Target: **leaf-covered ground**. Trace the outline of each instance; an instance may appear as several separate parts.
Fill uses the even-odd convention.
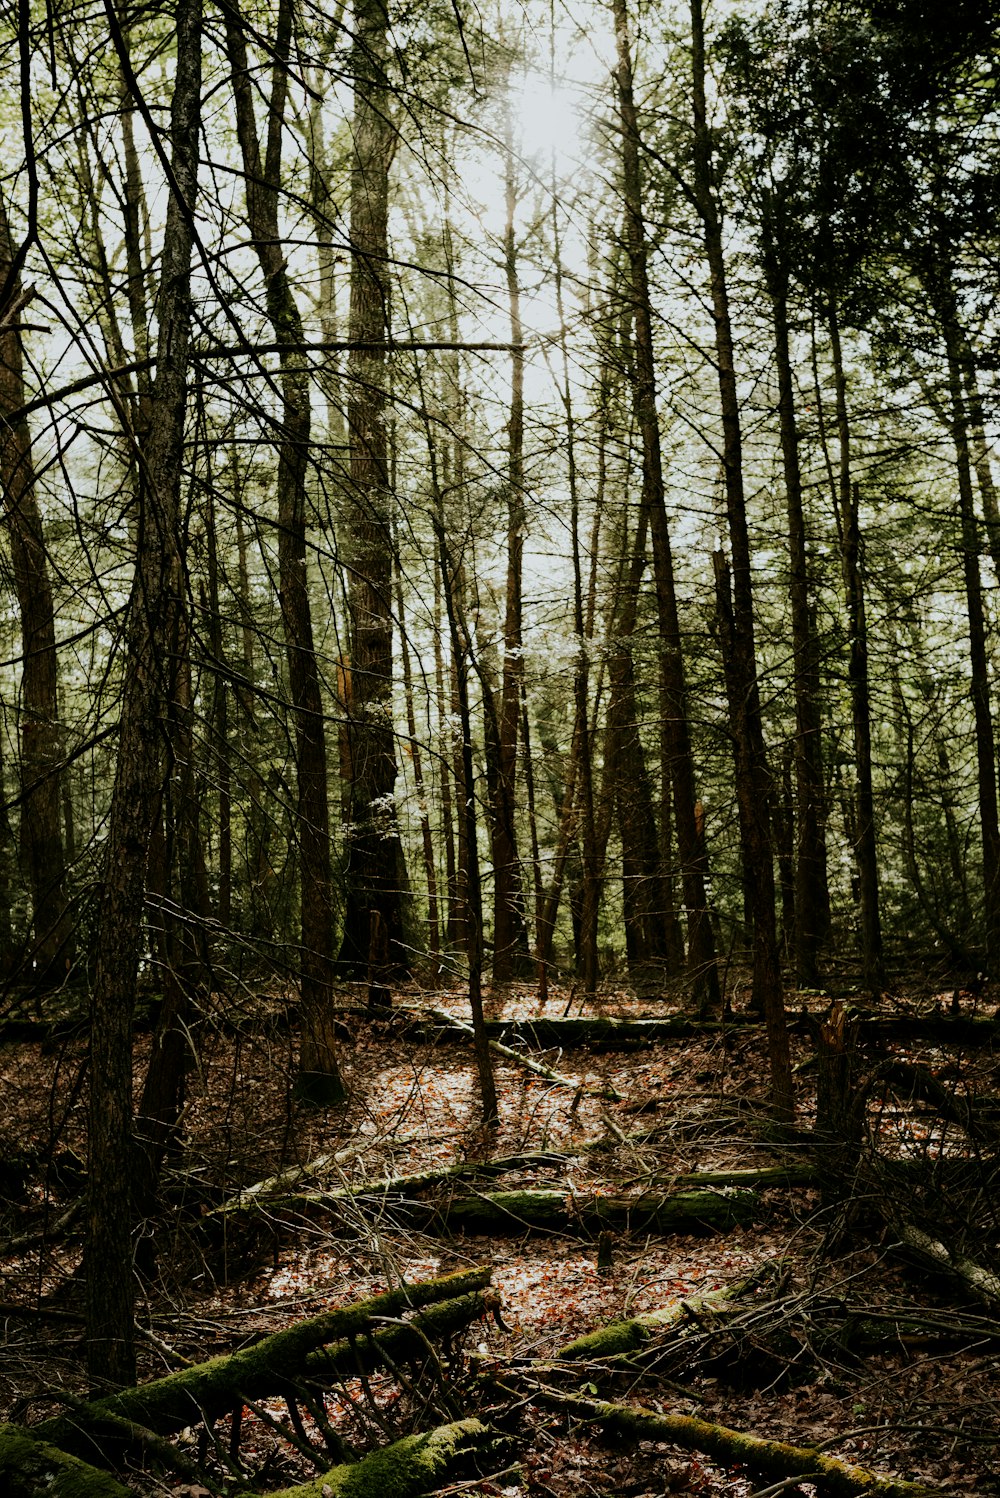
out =
[[[625,1050],[530,1053],[579,1085],[565,1088],[497,1057],[502,1119],[494,1138],[480,1129],[473,1055],[465,1041],[412,1039],[397,1015],[371,1021],[351,1009],[363,996],[345,991],[343,1060],[352,1095],[346,1110],[308,1110],[293,1099],[294,1045],[280,999],[255,997],[234,1028],[232,1010],[201,1027],[183,1122],[183,1146],[167,1167],[164,1210],[139,1247],[142,1378],[246,1344],[247,1340],[400,1281],[490,1261],[501,1306],[418,1375],[399,1370],[345,1380],[327,1399],[329,1421],[359,1448],[461,1413],[493,1413],[512,1437],[514,1454],[461,1492],[552,1495],[791,1492],[667,1444],[614,1445],[593,1424],[547,1405],[544,1390],[589,1393],[800,1444],[951,1492],[1000,1493],[1000,1312],[899,1254],[893,1214],[917,1214],[995,1270],[1000,1251],[997,1151],[988,1127],[964,1128],[923,1099],[872,1085],[867,1100],[868,1159],[914,1163],[893,1175],[867,1172],[865,1191],[897,1193],[899,1201],[834,1200],[818,1181],[762,1190],[752,1223],[717,1232],[660,1237],[640,1226],[603,1242],[611,1266],[600,1268],[594,1230],[573,1206],[600,1195],[641,1199],[689,1174],[817,1162],[812,1140],[814,1032],[803,1011],[792,1035],[798,1092],[797,1132],[779,1141],[768,1120],[763,1032],[744,1025]],[[0,1353],[0,1416],[30,1424],[83,1390],[80,1267],[85,1148],[84,1044],[70,1033],[60,1041],[0,1043],[3,1349]],[[342,1203],[335,1213],[308,1194],[466,1162],[546,1153],[550,1156],[490,1181],[447,1180],[429,1193],[443,1206],[455,1194],[536,1186],[564,1194],[572,1233],[533,1231],[515,1222],[486,1238],[450,1234],[432,1220],[416,1231],[390,1199]],[[874,1071],[886,1057],[917,1063],[959,1101],[1000,1091],[992,1045],[952,1039],[939,1028],[929,1039],[884,1040],[867,1060]],[[244,1412],[238,1456],[258,1491],[315,1476],[316,1469],[286,1407],[279,1399]],[[628,1366],[558,1361],[569,1340],[606,1322],[659,1309],[682,1298],[692,1312]],[[323,1157],[319,1170],[273,1186],[250,1211],[217,1211],[247,1186]],[[492,1018],[538,1014],[537,994],[527,985],[491,999]],[[192,1484],[148,1466],[128,1476],[136,1492],[193,1492]],[[667,1015],[670,1003],[604,993],[601,1013]],[[749,1283],[725,1318],[699,1314],[694,1296]],[[466,1012],[464,994],[410,992],[399,1001]],[[545,1013],[584,1012],[572,990],[554,991]],[[150,1041],[140,1036],[135,1067],[141,1080]],[[198,1453],[223,1481],[222,1455]],[[951,1170],[962,1180],[954,1203],[948,1193]],[[214,1431],[220,1454],[230,1435]]]

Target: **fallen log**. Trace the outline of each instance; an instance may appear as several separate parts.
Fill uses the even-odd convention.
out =
[[[370,1332],[365,1338],[344,1340],[308,1353],[302,1369],[309,1378],[322,1381],[353,1377],[360,1371],[369,1371],[387,1363],[427,1357],[427,1342],[437,1342],[464,1330],[475,1320],[483,1317],[500,1303],[496,1293],[475,1291],[430,1307],[415,1314],[404,1323]]]
[[[622,1095],[610,1083],[595,1087],[576,1078],[568,1077],[491,1037],[487,1043],[492,1051],[542,1077],[554,1085],[570,1089],[577,1093],[594,1095],[618,1102],[623,1100]],[[465,1039],[474,1038],[472,1026],[443,1010],[432,1008],[427,1011],[433,1018],[459,1034]]]
[[[761,1270],[738,1282],[701,1295],[678,1297],[652,1312],[608,1324],[575,1339],[561,1348],[555,1355],[555,1361],[578,1361],[598,1359],[638,1351],[659,1334],[677,1327],[687,1320],[701,1322],[722,1312],[741,1296],[759,1283],[764,1273],[773,1270],[773,1265],[767,1264]]]
[[[682,1015],[624,1018],[608,1016],[538,1016],[486,1020],[486,1032],[491,1039],[522,1042],[540,1049],[585,1047],[601,1050],[626,1049],[641,1046],[648,1046],[660,1041],[717,1034],[729,1030],[741,1029],[758,1022],[737,1017],[730,1020],[698,1020]],[[407,1038],[433,1040],[463,1024],[447,1011],[437,1008],[422,1011],[412,1007],[408,1012],[418,1015],[429,1014],[435,1023],[425,1028],[419,1020],[406,1029]]]
[[[953,1253],[946,1244],[912,1224],[898,1223],[892,1225],[903,1245],[923,1263],[957,1281],[975,1302],[992,1306],[1000,1305],[1000,1276],[961,1254]]]
[[[301,1376],[310,1354],[327,1344],[362,1335],[375,1325],[378,1317],[395,1316],[483,1288],[490,1283],[492,1269],[481,1266],[434,1280],[407,1285],[298,1323],[237,1352],[170,1373],[163,1378],[92,1401],[36,1427],[41,1438],[67,1450],[77,1449],[102,1430],[107,1416],[113,1427],[123,1419],[162,1436],[203,1421],[208,1423],[245,1400],[270,1395]]]
[[[6,1498],[129,1498],[128,1490],[112,1476],[47,1442],[35,1438],[33,1431],[3,1423],[0,1427],[0,1489]]]
[[[669,1442],[701,1453],[727,1465],[743,1464],[759,1474],[779,1480],[796,1477],[822,1484],[822,1491],[832,1498],[941,1498],[941,1491],[918,1483],[887,1477],[816,1450],[751,1435],[689,1416],[656,1413],[645,1409],[586,1398],[543,1387],[538,1392],[545,1403],[634,1440]]]
[[[531,1230],[565,1234],[596,1233],[603,1228],[626,1232],[695,1233],[725,1230],[752,1220],[760,1199],[749,1191],[694,1191],[665,1195],[651,1193],[630,1197],[573,1194],[563,1190],[514,1190],[459,1197],[439,1204],[401,1203],[399,1210],[409,1223],[431,1231],[437,1226],[471,1235],[516,1234]]]
[[[421,1172],[384,1177],[368,1182],[325,1189],[288,1193],[282,1191],[282,1177],[273,1177],[241,1192],[207,1213],[205,1220],[237,1214],[265,1205],[269,1208],[291,1204],[336,1205],[359,1199],[413,1195],[451,1180],[498,1176],[515,1170],[566,1166],[576,1157],[572,1153],[538,1152],[500,1158],[490,1161],[462,1161],[446,1166],[437,1166]],[[297,1168],[298,1178],[321,1174],[331,1157],[320,1156],[308,1165]],[[277,1194],[268,1197],[265,1188],[277,1187]]]
[[[478,1419],[470,1418],[439,1427],[429,1432],[410,1435],[369,1455],[358,1462],[334,1467],[308,1483],[271,1494],[269,1498],[418,1498],[442,1486],[456,1468],[460,1468],[477,1453],[488,1451],[499,1444],[496,1435]]]

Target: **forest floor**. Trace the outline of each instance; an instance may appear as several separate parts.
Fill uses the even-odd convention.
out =
[[[626,1440],[558,1400],[566,1394],[615,1401],[816,1449],[879,1473],[956,1493],[1000,1494],[1000,1312],[989,1283],[1000,1259],[999,1148],[988,1128],[961,1128],[934,1103],[887,1084],[868,1086],[864,1185],[847,1201],[832,1196],[810,1131],[815,1114],[815,1024],[828,998],[794,996],[793,1061],[798,1068],[796,1129],[779,1137],[768,1119],[765,1040],[759,1027],[737,1024],[615,1049],[536,1050],[522,1037],[508,1042],[578,1085],[558,1085],[511,1060],[495,1056],[502,1124],[491,1136],[481,1129],[472,1045],[446,1031],[435,1043],[410,1036],[399,1011],[370,1019],[360,1012],[364,992],[344,990],[342,1060],[351,1095],[346,1109],[309,1109],[294,1100],[294,1042],[279,997],[248,1002],[243,1025],[205,1023],[183,1118],[183,1146],[164,1178],[171,1207],[148,1230],[140,1304],[142,1382],[398,1284],[488,1262],[500,1304],[423,1368],[344,1376],[325,1400],[331,1426],[360,1449],[462,1414],[496,1415],[513,1444],[485,1475],[446,1485],[441,1493],[568,1495],[763,1494],[823,1492],[806,1480],[794,1487],[665,1441]],[[0,1030],[0,1297],[5,1335],[0,1351],[0,1418],[32,1425],[84,1391],[80,1276],[85,1135],[82,1039],[4,1041]],[[1000,1047],[947,1030],[950,996],[923,991],[885,1002],[890,1015],[929,1017],[928,1035],[886,1036],[865,1057],[873,1078],[901,1062],[961,1101],[1000,1093]],[[764,1185],[745,1221],[662,1236],[642,1205],[685,1175],[799,1166],[791,1184]],[[238,1456],[256,1492],[314,1479],[318,1469],[280,1397],[243,1410]],[[416,1222],[387,1195],[310,1201],[309,1194],[509,1156],[523,1161],[486,1185],[448,1178],[421,1195],[435,1207]],[[486,1235],[448,1224],[449,1203],[498,1189],[559,1192],[565,1223],[554,1228],[519,1219],[516,1203]],[[565,1361],[559,1353],[581,1333],[683,1302],[689,1309],[634,1357]],[[975,1253],[986,1277],[975,1291],[902,1250],[894,1222],[908,1216]],[[669,1016],[672,1002],[607,991],[590,1011],[572,989],[552,989],[544,1015]],[[125,1480],[135,1493],[209,1493],[198,1484],[135,1460]],[[539,1016],[537,993],[516,985],[487,999],[493,1021]],[[601,1198],[635,1199],[634,1216],[603,1234],[589,1214]],[[465,1019],[464,993],[410,991],[396,995],[400,1005],[442,1007]],[[285,1171],[248,1209],[218,1213],[240,1190]],[[740,1288],[726,1314],[699,1308],[697,1296]],[[149,1036],[137,1039],[137,1080],[148,1061]]]

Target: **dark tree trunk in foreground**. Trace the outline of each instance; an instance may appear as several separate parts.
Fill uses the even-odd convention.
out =
[[[63,980],[72,958],[72,932],[66,897],[66,877],[61,818],[61,747],[57,700],[57,659],[53,597],[35,482],[31,440],[26,417],[11,426],[5,416],[25,404],[20,306],[25,300],[19,276],[15,279],[7,306],[0,309],[0,479],[22,635],[22,675],[20,701],[21,851],[31,893],[33,941],[25,976],[40,988]],[[0,197],[0,284],[5,283],[14,255],[5,206]]]
[[[723,461],[732,572],[719,551],[715,555],[717,615],[734,749],[734,766],[744,871],[752,897],[753,1000],[767,1024],[774,1108],[780,1118],[792,1116],[793,1093],[777,939],[774,871],[769,822],[771,787],[762,723],[756,658],[750,549],[742,469],[742,439],[720,215],[713,182],[711,133],[706,113],[704,27],[701,0],[691,0],[694,133],[694,195],[701,220],[709,272],[723,431]]]
[[[354,92],[350,209],[351,274],[349,339],[370,346],[350,352],[348,374],[348,420],[350,471],[344,502],[343,543],[349,570],[351,696],[349,730],[351,750],[350,820],[345,830],[347,853],[345,926],[339,959],[346,970],[364,976],[370,965],[373,931],[386,932],[390,961],[398,970],[408,967],[403,928],[404,856],[395,820],[394,788],[397,772],[393,726],[392,496],[389,479],[386,419],[385,346],[390,326],[388,216],[389,173],[397,138],[387,72],[389,63],[388,18],[384,0],[356,0],[352,57]]]
[[[172,183],[167,210],[159,297],[156,379],[151,391],[148,436],[138,457],[137,557],[129,614],[118,754],[108,834],[91,1005],[88,1212],[85,1250],[87,1359],[91,1386],[123,1385],[135,1382],[134,1313],[130,1171],[132,1152],[132,1021],[149,846],[162,783],[166,704],[171,700],[177,637],[186,606],[178,513],[190,330],[191,214],[196,203],[201,75],[201,0],[180,0],[176,11],[177,61],[171,112]]]
[[[617,40],[619,109],[622,125],[626,241],[631,273],[631,304],[635,335],[634,409],[643,449],[643,504],[647,514],[652,546],[659,628],[661,707],[670,774],[688,932],[688,969],[694,995],[702,1009],[718,1008],[720,997],[713,936],[707,905],[703,843],[697,833],[695,807],[697,800],[687,707],[687,695],[668,521],[665,504],[660,434],[656,403],[656,381],[639,148],[639,131],[634,95],[626,0],[615,0],[614,10]]]

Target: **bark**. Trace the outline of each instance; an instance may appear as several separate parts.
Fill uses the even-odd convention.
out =
[[[982,862],[984,897],[984,927],[987,968],[1000,972],[1000,819],[998,813],[996,746],[991,705],[990,680],[991,671],[986,638],[986,622],[980,561],[981,545],[975,507],[967,396],[968,372],[952,283],[943,279],[927,287],[940,319],[948,363],[950,433],[956,458],[963,572],[969,628],[970,691],[974,713],[979,816],[982,832]]]
[[[863,540],[860,522],[860,492],[852,480],[847,388],[836,308],[831,303],[830,324],[839,448],[839,481],[835,493],[849,636],[848,676],[850,689],[856,781],[854,800],[854,841],[860,893],[862,950],[866,981],[874,998],[885,987],[872,775],[872,744],[866,606],[863,570]]]
[[[479,1267],[434,1280],[401,1287],[296,1324],[232,1355],[223,1355],[100,1400],[93,1401],[34,1427],[40,1437],[67,1450],[86,1449],[106,1418],[128,1421],[161,1435],[169,1435],[196,1423],[210,1422],[246,1399],[269,1396],[300,1375],[312,1355],[331,1343],[366,1335],[380,1317],[393,1316],[483,1289],[490,1281],[491,1269]]]
[[[956,1281],[964,1293],[975,1302],[994,1307],[1000,1304],[1000,1276],[969,1258],[957,1252],[922,1229],[911,1223],[903,1223],[895,1227],[903,1247],[918,1258],[922,1264]]]
[[[818,955],[829,928],[830,913],[825,832],[826,801],[821,734],[819,651],[812,611],[807,540],[789,339],[788,298],[789,271],[769,213],[765,218],[767,237],[764,260],[773,320],[778,392],[779,423],[786,497],[796,733],[794,751],[795,787],[795,862],[793,950],[798,985],[813,988],[818,980]]]
[[[466,896],[464,920],[472,1026],[464,1028],[472,1034],[477,1065],[484,1124],[490,1129],[499,1123],[499,1108],[489,1043],[486,1035],[482,991],[483,945],[483,913],[478,851],[475,787],[472,752],[472,734],[468,695],[468,658],[470,647],[468,632],[459,616],[456,586],[445,530],[443,505],[439,502],[435,519],[438,558],[449,628],[452,659],[454,664],[459,729],[461,737],[461,785],[465,794],[462,821],[465,833],[465,888]]]
[[[135,1372],[132,1257],[132,1206],[129,1173],[132,1144],[132,1071],[131,1034],[148,853],[162,781],[163,714],[174,693],[172,664],[186,604],[178,511],[190,328],[191,215],[196,201],[201,74],[201,0],[182,0],[176,9],[177,59],[171,113],[172,175],[162,258],[156,379],[150,395],[151,422],[139,459],[137,557],[128,617],[126,664],[91,1003],[88,1227],[85,1251],[88,1369],[92,1385],[132,1383]]]
[[[300,981],[303,1024],[299,1064],[299,1090],[315,1101],[339,1102],[345,1096],[329,1014],[334,961],[332,885],[324,712],[313,634],[307,567],[307,478],[311,424],[310,383],[302,322],[282,245],[278,212],[287,81],[286,70],[291,47],[292,13],[290,0],[281,0],[277,11],[271,91],[268,105],[266,150],[262,159],[254,112],[254,100],[242,20],[234,6],[226,7],[226,35],[236,109],[236,120],[246,182],[247,213],[253,245],[264,279],[268,315],[276,340],[280,341],[282,419],[278,450],[279,593],[286,644],[295,729],[297,794],[296,815],[300,882]]]
[[[444,1228],[449,1234],[516,1235],[529,1231],[594,1235],[603,1228],[620,1232],[669,1234],[725,1231],[753,1221],[760,1203],[755,1193],[743,1190],[722,1192],[699,1190],[668,1195],[651,1192],[635,1197],[569,1195],[563,1190],[518,1190],[487,1192],[467,1197],[455,1197],[438,1204],[409,1204],[404,1211],[407,1221],[428,1230]]]
[[[422,845],[427,895],[429,951],[436,972],[440,965],[441,943],[437,877],[434,850],[420,748],[418,739],[409,645],[404,608],[402,571],[397,557],[396,607],[401,649],[401,662],[406,709],[408,748],[412,764]]]
[[[54,604],[27,417],[10,423],[6,415],[25,405],[20,307],[29,301],[18,275],[12,283],[10,300],[0,313],[0,486],[21,624],[20,749],[20,850],[31,897],[33,940],[25,977],[39,989],[63,982],[73,958],[73,929],[67,905],[66,874],[62,825],[62,750],[57,697],[57,657]],[[13,265],[13,250],[5,205],[0,197],[0,284],[6,284]]]
[[[493,756],[491,837],[494,879],[493,932],[493,977],[495,984],[511,980],[527,955],[523,893],[516,835],[516,781],[520,700],[523,677],[522,634],[522,572],[526,520],[523,448],[524,428],[524,365],[515,219],[517,200],[511,114],[507,109],[504,121],[505,199],[504,268],[508,299],[512,348],[510,413],[508,427],[507,518],[507,568],[501,685],[499,697],[487,717],[487,735],[494,734]]]
[[[734,749],[734,764],[745,885],[752,893],[753,1003],[764,1016],[767,1029],[773,1107],[779,1118],[791,1119],[794,1107],[776,927],[774,871],[769,824],[771,786],[762,721],[756,654],[751,558],[743,478],[741,422],[720,213],[713,182],[712,141],[706,106],[704,25],[701,0],[691,0],[694,135],[694,197],[701,221],[708,266],[723,433],[723,462],[732,575],[720,552],[715,553],[717,616]]]
[[[688,715],[687,692],[669,528],[665,504],[660,432],[656,403],[656,377],[640,162],[640,134],[633,92],[632,64],[626,0],[615,0],[618,98],[622,135],[626,241],[629,255],[635,367],[632,398],[643,449],[642,503],[647,516],[652,545],[660,647],[660,701],[667,766],[673,790],[673,801],[688,938],[688,973],[696,1003],[703,1012],[720,1008],[721,1002],[712,929],[707,905],[704,845],[697,831],[695,776]],[[668,809],[665,805],[663,835],[667,837]],[[672,904],[660,919],[672,915]]]
[[[345,970],[363,977],[368,968],[372,910],[378,910],[388,934],[390,961],[401,972],[409,966],[403,927],[403,854],[396,821],[394,789],[397,774],[393,729],[393,628],[391,511],[393,502],[388,464],[385,357],[390,321],[388,216],[389,174],[397,139],[389,79],[388,15],[385,0],[356,0],[351,67],[355,84],[350,203],[351,275],[349,341],[369,345],[350,352],[348,410],[350,473],[343,509],[343,545],[349,567],[348,589],[352,691],[349,727],[352,772],[350,821],[345,829],[347,855],[344,928],[339,962]]]
[[[879,1477],[876,1473],[811,1449],[740,1432],[690,1416],[656,1414],[646,1410],[544,1390],[545,1403],[599,1424],[625,1439],[669,1442],[690,1450],[699,1451],[726,1466],[741,1464],[762,1475],[780,1480],[796,1476],[821,1483],[823,1492],[833,1498],[934,1498],[941,1491],[906,1481]]]

